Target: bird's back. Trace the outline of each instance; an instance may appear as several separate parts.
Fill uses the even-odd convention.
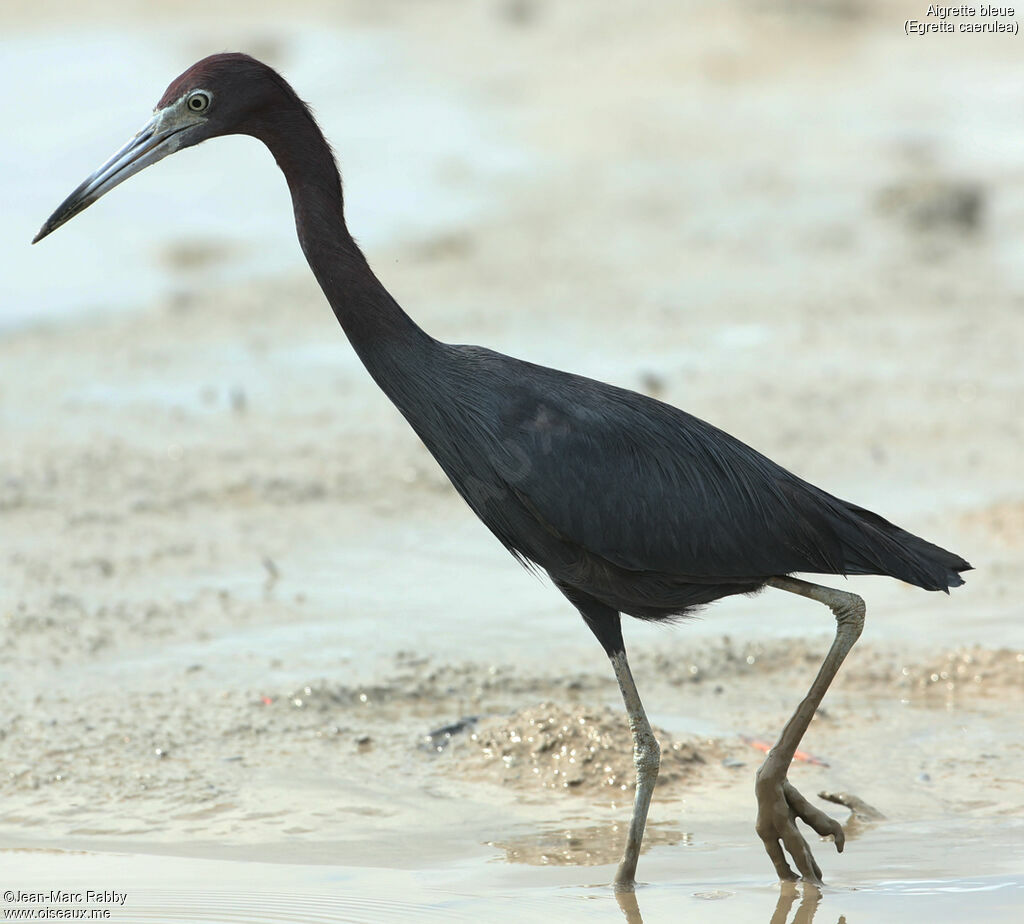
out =
[[[933,591],[962,584],[959,572],[970,568],[964,560],[806,482],[730,435],[675,407],[631,391],[475,347],[446,345],[434,381],[442,386],[433,400],[431,427],[417,426],[416,412],[406,414],[469,505],[513,553],[547,570],[558,580],[584,590],[623,611],[645,616],[667,615],[727,594],[757,589],[768,577],[795,572],[888,575]]]

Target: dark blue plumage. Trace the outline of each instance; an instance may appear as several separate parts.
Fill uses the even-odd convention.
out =
[[[970,567],[964,560],[802,480],[730,435],[672,406],[628,390],[509,357],[479,347],[441,344],[426,338],[419,343],[417,376],[424,371],[430,388],[414,386],[393,397],[471,508],[509,550],[549,572],[562,585],[574,587],[624,613],[647,619],[667,618],[725,595],[755,591],[770,577],[793,572],[888,575],[932,591],[962,584],[959,573]]]

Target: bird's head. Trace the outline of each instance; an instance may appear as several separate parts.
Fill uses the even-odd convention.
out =
[[[135,136],[77,188],[51,215],[34,239],[36,243],[130,177],[174,152],[220,135],[233,134],[260,134],[260,129],[273,114],[298,100],[288,84],[270,67],[244,54],[224,53],[202,59],[172,81],[156,106],[152,117]]]

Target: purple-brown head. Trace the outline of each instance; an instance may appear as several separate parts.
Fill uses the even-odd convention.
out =
[[[244,54],[224,53],[202,59],[172,81],[155,108],[153,117],[133,138],[75,190],[51,215],[34,239],[36,243],[130,177],[174,152],[220,135],[233,134],[260,134],[262,127],[278,113],[303,106],[287,83],[270,67]]]

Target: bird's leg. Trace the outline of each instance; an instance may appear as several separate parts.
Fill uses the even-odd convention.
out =
[[[839,823],[808,802],[788,781],[787,772],[799,744],[825,694],[844,659],[860,635],[864,624],[865,608],[863,600],[857,595],[786,577],[779,577],[768,580],[769,585],[810,598],[828,606],[835,616],[837,624],[836,637],[809,691],[785,726],[777,742],[756,774],[755,790],[758,804],[756,829],[781,881],[797,879],[785,858],[785,851],[790,854],[802,878],[817,885],[821,883],[821,872],[803,836],[795,826],[798,817],[822,836],[833,835],[838,852],[843,850],[845,836]]]
[[[633,812],[622,860],[615,876],[614,884],[617,892],[627,892],[634,889],[635,875],[649,807],[660,767],[660,748],[651,728],[635,685],[628,663],[621,631],[620,614],[614,609],[551,574],[554,583],[577,609],[604,649],[610,660],[623,697],[634,745],[634,763],[636,771],[636,783]]]
[[[624,701],[633,738],[636,779],[634,806],[623,856],[614,881],[617,890],[630,890],[634,887],[636,870],[649,807],[660,767],[660,748],[652,730],[633,680],[624,649],[620,649],[609,655]]]

